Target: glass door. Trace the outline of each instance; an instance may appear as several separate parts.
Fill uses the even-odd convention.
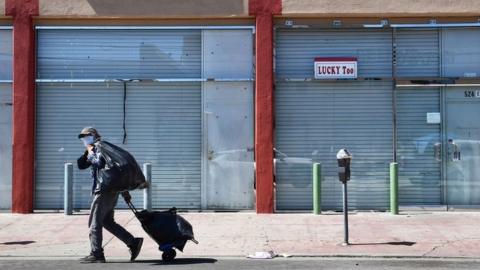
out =
[[[444,143],[443,152],[445,153],[443,158],[445,165],[446,203],[450,206],[480,206],[480,88],[460,88],[445,88],[445,112]]]

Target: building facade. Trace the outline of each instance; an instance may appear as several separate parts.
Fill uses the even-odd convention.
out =
[[[389,204],[389,164],[396,161],[399,166],[399,206],[421,206],[476,207],[480,205],[480,183],[477,176],[480,168],[480,43],[480,3],[474,0],[450,1],[345,1],[341,2],[296,0],[161,1],[57,0],[0,1],[0,122],[2,138],[0,160],[0,208],[28,214],[36,209],[63,209],[64,163],[74,163],[83,150],[76,136],[83,126],[95,126],[104,138],[129,150],[140,163],[152,163],[152,204],[154,208],[177,207],[183,209],[255,210],[259,213],[308,210],[312,208],[312,163],[322,163],[322,208],[335,210],[341,207],[341,184],[337,179],[336,151],[346,147],[353,155],[349,206],[356,209],[385,210]],[[88,208],[90,184],[87,173],[74,169],[74,208]],[[133,192],[138,205],[143,200],[141,192]]]

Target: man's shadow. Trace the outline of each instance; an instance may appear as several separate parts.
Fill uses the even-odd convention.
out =
[[[163,265],[161,264],[168,265],[181,265],[200,264],[213,264],[217,262],[217,260],[212,258],[177,258],[179,259],[174,259],[174,260],[170,262],[156,261],[157,262],[152,265]]]
[[[217,262],[217,260],[212,258],[177,258],[170,262],[165,262],[161,260],[135,260],[135,263],[149,264],[154,265],[184,265],[205,264],[213,264]],[[113,262],[116,263],[132,263],[130,262]]]
[[[391,241],[393,242],[388,242],[370,243],[351,243],[348,245],[353,246],[358,246],[375,245],[385,245],[402,246],[412,246],[416,244],[416,242],[404,241],[394,241],[396,242]]]
[[[5,242],[1,243],[0,244],[5,245],[27,245],[35,243],[37,241],[13,241],[9,242]]]

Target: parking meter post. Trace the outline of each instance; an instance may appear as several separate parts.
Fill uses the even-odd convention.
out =
[[[144,209],[150,211],[152,210],[152,195],[151,197],[152,189],[151,185],[152,183],[152,164],[150,163],[144,163],[143,166],[143,171],[145,178],[148,183],[148,187],[144,189]]]
[[[314,163],[313,166],[313,213],[316,215],[321,214],[321,164],[319,163]]]
[[[348,210],[347,186],[347,183],[350,179],[351,172],[350,169],[350,165],[352,156],[347,149],[340,149],[337,154],[338,172],[339,179],[343,186],[343,202],[344,224],[344,239],[343,246],[349,245]]]
[[[348,218],[348,208],[347,189],[347,184],[345,181],[343,184],[343,204],[344,222],[344,240],[343,245],[349,245],[349,237]]]
[[[399,213],[398,196],[398,163],[394,162],[393,162],[391,163],[390,164],[390,210],[391,214],[396,215]]]
[[[72,215],[73,209],[72,205],[73,199],[73,164],[71,163],[65,163],[64,166],[64,214],[67,215]]]

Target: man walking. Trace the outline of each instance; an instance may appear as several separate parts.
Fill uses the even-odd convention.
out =
[[[106,229],[126,244],[129,248],[131,255],[130,261],[134,261],[141,249],[143,242],[143,238],[135,238],[114,220],[114,209],[118,200],[119,192],[101,190],[98,175],[100,170],[104,169],[105,165],[105,161],[101,154],[100,150],[96,145],[102,138],[95,128],[91,127],[87,127],[82,130],[78,136],[83,142],[86,149],[83,155],[77,161],[78,168],[82,170],[91,167],[92,189],[93,200],[91,206],[88,226],[89,225],[90,231],[89,235],[91,247],[91,254],[81,259],[81,263],[104,263],[105,259],[102,244],[102,228]],[[124,196],[130,197],[128,191],[121,194]]]

